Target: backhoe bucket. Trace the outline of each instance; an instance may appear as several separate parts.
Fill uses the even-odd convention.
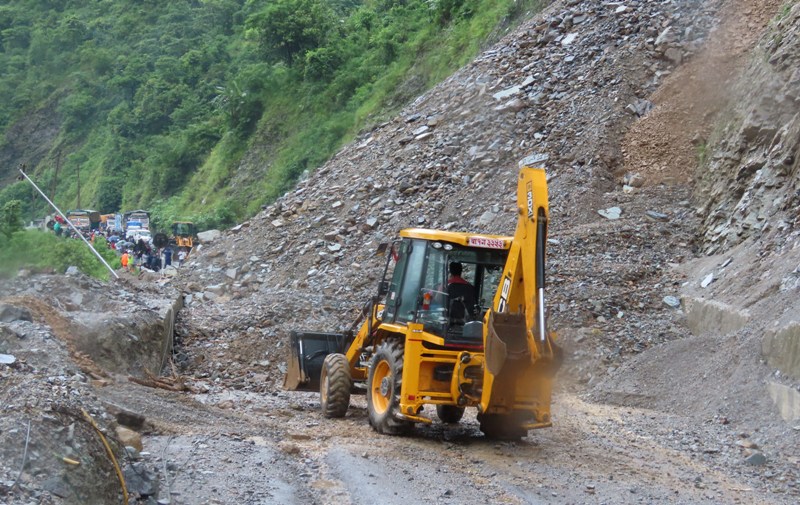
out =
[[[344,351],[345,334],[338,333],[298,332],[292,331],[290,335],[290,353],[287,371],[284,381],[284,389],[299,391],[310,391],[319,392],[320,378],[324,358],[329,354]]]
[[[519,362],[530,359],[531,352],[528,346],[526,317],[524,313],[511,313],[505,312],[499,313],[492,311],[489,316],[487,341],[485,347],[485,362],[489,371],[493,376],[498,376],[505,366],[511,362]]]

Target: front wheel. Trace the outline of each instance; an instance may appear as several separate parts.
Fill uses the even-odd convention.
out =
[[[370,362],[367,384],[367,406],[370,424],[380,433],[396,435],[404,433],[410,426],[409,422],[395,419],[399,409],[402,374],[403,370],[403,359],[404,347],[402,342],[395,340],[388,340],[378,347]]]
[[[351,376],[349,362],[344,354],[334,353],[325,357],[322,365],[320,387],[320,405],[324,416],[328,418],[340,418],[345,416],[350,402],[350,394],[353,384]]]

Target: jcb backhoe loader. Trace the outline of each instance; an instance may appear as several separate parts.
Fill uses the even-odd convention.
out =
[[[184,221],[177,221],[172,223],[172,230],[173,238],[172,236],[173,245],[179,248],[186,248],[187,251],[193,249],[193,242],[197,235],[196,227],[192,222]]]
[[[417,229],[401,230],[400,239],[389,247],[384,274],[376,295],[368,302],[350,332],[339,333],[291,332],[291,355],[284,386],[291,390],[319,390],[321,408],[326,417],[343,417],[348,409],[351,393],[365,384],[369,422],[377,432],[392,434],[404,433],[414,423],[432,423],[422,412],[424,405],[435,405],[438,418],[445,423],[458,423],[467,407],[477,407],[481,431],[491,438],[514,439],[527,435],[527,430],[551,426],[551,382],[560,362],[559,351],[547,329],[544,306],[545,251],[548,216],[548,195],[544,168],[530,168],[542,158],[522,160],[518,183],[518,223],[513,237]]]

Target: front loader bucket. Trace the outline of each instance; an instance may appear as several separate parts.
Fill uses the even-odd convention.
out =
[[[499,313],[492,311],[489,316],[487,340],[485,347],[485,360],[488,371],[497,377],[508,362],[517,362],[530,359],[531,352],[528,346],[526,317],[524,313],[513,313],[503,312]]]
[[[284,388],[288,390],[305,391],[319,391],[320,383],[320,376],[324,359],[328,354],[344,352],[345,335],[340,333],[297,332],[292,331],[290,335],[290,355],[286,375],[284,381]]]

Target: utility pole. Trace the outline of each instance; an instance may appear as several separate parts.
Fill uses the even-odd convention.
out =
[[[59,149],[57,153],[55,172],[52,182],[51,186],[50,199],[55,200],[57,184],[58,180],[58,176],[60,168],[61,158],[61,149]]]
[[[80,198],[80,164],[79,162],[76,166],[77,176],[77,200],[76,209],[81,209]]]

